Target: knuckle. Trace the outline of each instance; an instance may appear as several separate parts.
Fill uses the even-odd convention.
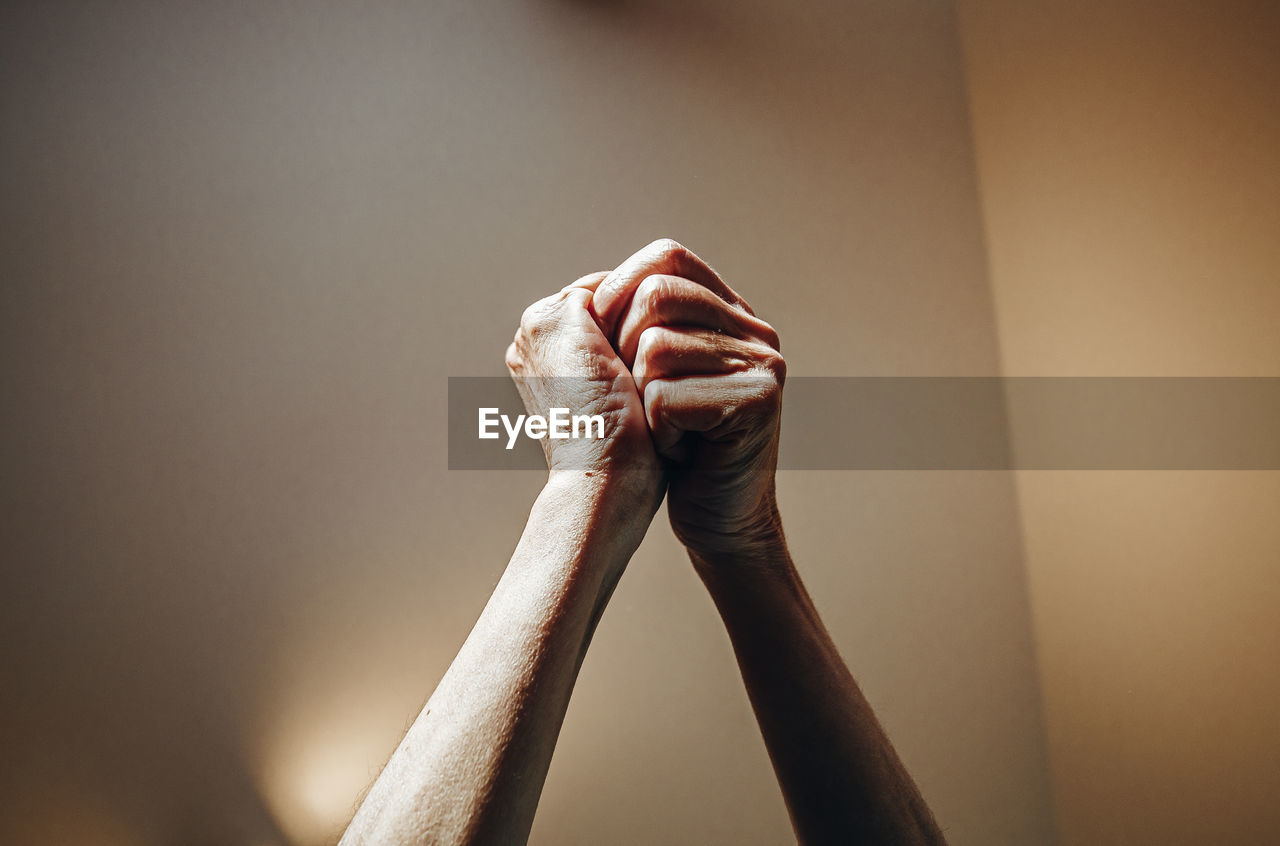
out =
[[[780,352],[775,349],[766,354],[764,364],[767,370],[772,373],[779,387],[785,382],[787,367],[785,359]]]
[[[645,329],[640,335],[637,343],[636,360],[640,361],[651,362],[657,359],[662,352],[669,346],[669,330],[660,326],[652,326]]]
[[[749,405],[754,412],[766,412],[777,408],[781,403],[781,393],[786,377],[786,361],[776,349],[762,347],[752,357],[752,371],[755,382],[750,392]]]
[[[536,325],[540,318],[539,308],[537,303],[530,305],[522,312],[519,325],[522,332],[528,332]]]
[[[591,320],[587,308],[592,299],[592,292],[583,288],[569,288],[557,301],[555,312],[558,320],[580,325],[585,318],[586,322]]]
[[[658,258],[679,261],[685,258],[689,255],[689,251],[683,245],[671,238],[660,238],[649,244],[649,250],[653,252]]]
[[[766,322],[761,321],[761,335],[764,341],[777,352],[780,352],[780,336],[774,327]]]
[[[785,379],[787,367],[785,359],[781,353],[773,347],[761,346],[755,357],[755,368],[762,373],[768,375],[779,387]]]
[[[642,313],[651,314],[657,307],[658,302],[664,297],[669,286],[666,278],[659,275],[651,275],[644,278],[638,287],[634,296],[635,305],[642,309]]]
[[[668,395],[666,385],[659,379],[654,378],[645,385],[643,401],[646,413],[651,420],[658,421],[666,419],[668,408]]]
[[[530,337],[535,337],[549,328],[554,323],[554,314],[557,304],[561,302],[563,298],[559,293],[533,303],[525,309],[520,318],[520,330]]]

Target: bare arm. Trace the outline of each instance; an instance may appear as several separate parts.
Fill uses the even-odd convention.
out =
[[[777,533],[753,547],[704,555],[691,551],[691,558],[707,586],[725,624],[799,841],[806,844],[942,844],[942,833],[827,632],[792,562],[776,518]]]
[[[805,844],[894,844],[943,843],[941,832],[821,622],[787,551],[776,504],[774,479],[785,368],[776,332],[703,262],[681,246],[667,240],[650,245],[614,271],[596,290],[592,307],[636,378],[656,447],[669,465],[668,511],[674,531],[687,548],[724,621],[798,837]]]
[[[526,841],[576,677],[596,624],[626,564],[638,546],[663,495],[662,479],[634,384],[586,308],[600,274],[582,280],[528,309],[506,359],[530,413],[546,414],[548,408],[561,406],[607,416],[607,438],[595,441],[544,441],[551,471],[508,566],[465,644],[368,794],[343,837],[342,844],[512,844]]]
[[[555,477],[539,495],[515,553],[470,636],[373,787],[343,839],[343,844],[510,843],[526,840],[577,674],[595,625],[620,572],[641,539],[645,526],[621,510],[618,495],[590,476]]]

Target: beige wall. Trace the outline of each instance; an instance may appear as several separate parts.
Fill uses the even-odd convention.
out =
[[[501,373],[501,352],[523,305],[583,271],[610,265],[656,234],[678,237],[706,255],[781,331],[795,375],[1275,375],[1280,357],[1280,17],[1271,3],[1038,3],[962,0],[959,18],[946,2],[544,2],[460,2],[353,11],[344,4],[27,4],[0,27],[0,343],[5,411],[0,512],[0,839],[7,843],[320,843],[345,815],[460,644],[510,553],[539,477],[444,470],[445,376]],[[781,479],[784,513],[802,568],[835,636],[955,844],[1050,843],[1086,843],[1273,842],[1279,833],[1280,473],[797,473]],[[719,623],[660,518],[621,585],[584,668],[534,830],[541,843],[782,843],[786,817]]]
[[[445,376],[501,373],[501,355],[523,305],[586,271],[611,265],[655,235],[677,236],[707,256],[781,331],[794,374],[995,374],[998,363],[955,15],[945,2],[669,3],[540,1],[403,4],[22,3],[0,29],[2,325],[6,432],[3,448],[4,585],[0,593],[0,839],[7,843],[319,843],[341,822],[461,643],[510,553],[540,478],[444,470]],[[1047,769],[1012,478],[1003,473],[791,473],[782,478],[783,508],[802,568],[841,648],[956,844],[1032,844],[1051,839]],[[585,665],[535,825],[536,843],[774,843],[789,839],[785,814],[722,630],[661,520],[623,581]]]
[[[1003,370],[1010,375],[1280,375],[1280,8],[1273,3],[1014,2],[962,0],[960,11]],[[1059,831],[1064,844],[1274,843],[1280,835],[1280,614],[1280,474],[1273,472],[1024,472],[1017,480],[1034,614]]]

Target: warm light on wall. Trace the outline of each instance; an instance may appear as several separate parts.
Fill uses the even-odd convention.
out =
[[[447,665],[449,643],[424,625],[423,619],[405,610],[384,605],[380,622],[346,630],[335,618],[320,616],[283,634],[276,643],[266,700],[259,706],[256,733],[247,752],[263,802],[293,846],[334,843],[429,693],[430,667]],[[344,647],[338,649],[315,629],[324,626]]]
[[[360,797],[375,778],[398,738],[394,734],[405,718],[403,701],[389,701],[385,686],[332,679],[323,692],[308,684],[308,695],[290,690],[290,701],[279,710],[259,752],[258,777],[264,799],[284,832],[298,845],[333,841],[348,821]]]

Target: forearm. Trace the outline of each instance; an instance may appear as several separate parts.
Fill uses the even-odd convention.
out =
[[[896,844],[944,842],[940,830],[830,638],[793,565],[779,527],[736,553],[720,552],[713,558],[693,555],[728,630],[746,686],[800,842],[807,844],[839,843]]]
[[[345,843],[514,843],[526,839],[578,670],[597,621],[620,573],[642,537],[646,523],[622,512],[626,500],[597,479],[562,474],[552,479],[536,501],[518,547],[493,594],[462,649],[374,785],[341,842]]]

